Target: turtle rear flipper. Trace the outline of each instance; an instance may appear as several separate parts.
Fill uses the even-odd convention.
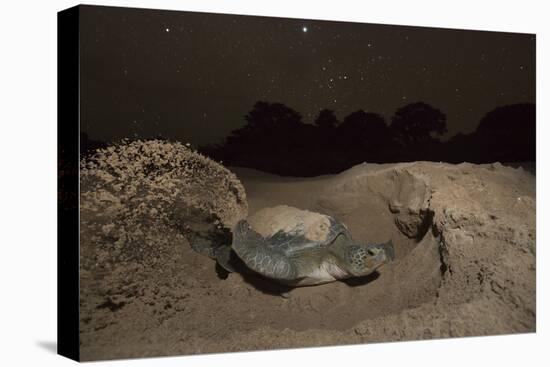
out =
[[[235,261],[231,261],[232,259],[232,251],[231,247],[229,245],[220,247],[216,250],[215,257],[218,264],[227,271],[231,273],[232,272],[236,272],[236,271],[235,267],[231,264]]]
[[[297,271],[294,265],[288,257],[281,251],[276,248],[269,246],[265,238],[251,228],[249,224],[245,220],[241,220],[236,225],[233,232],[233,237],[232,248],[235,252],[249,268],[266,277],[286,281],[297,279]]]

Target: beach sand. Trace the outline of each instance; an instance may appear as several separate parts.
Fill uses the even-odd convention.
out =
[[[257,350],[534,332],[535,328],[535,177],[531,172],[494,163],[485,165],[416,162],[397,164],[361,164],[339,174],[308,178],[285,178],[245,168],[231,168],[245,187],[249,216],[264,207],[283,204],[330,215],[345,223],[356,241],[377,243],[393,239],[397,259],[369,277],[316,286],[287,289],[261,277],[232,273],[224,280],[216,271],[214,261],[193,251],[185,237],[175,228],[167,227],[150,235],[161,236],[155,249],[147,248],[147,262],[120,261],[105,252],[101,266],[86,259],[97,258],[94,232],[84,224],[95,221],[93,213],[84,214],[81,229],[81,359],[88,360]]]

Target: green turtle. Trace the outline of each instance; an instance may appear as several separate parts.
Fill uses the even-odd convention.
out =
[[[329,216],[283,205],[261,210],[246,220],[240,220],[234,227],[231,248],[250,270],[288,286],[303,286],[321,284],[347,278],[366,276],[394,258],[394,251],[392,241],[380,244],[363,244],[355,242],[346,226]]]

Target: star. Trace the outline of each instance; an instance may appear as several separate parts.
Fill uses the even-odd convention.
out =
[[[308,31],[308,30],[307,26],[303,26],[302,28],[302,32],[307,33]]]
[[[170,28],[165,28],[165,30],[167,33],[170,32]]]

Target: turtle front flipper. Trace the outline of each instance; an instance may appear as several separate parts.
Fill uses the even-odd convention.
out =
[[[236,225],[233,232],[233,238],[232,247],[235,252],[244,262],[249,268],[266,277],[284,281],[290,281],[297,278],[297,272],[295,266],[291,261],[281,250],[268,246],[265,238],[251,228],[248,222],[241,220]]]

